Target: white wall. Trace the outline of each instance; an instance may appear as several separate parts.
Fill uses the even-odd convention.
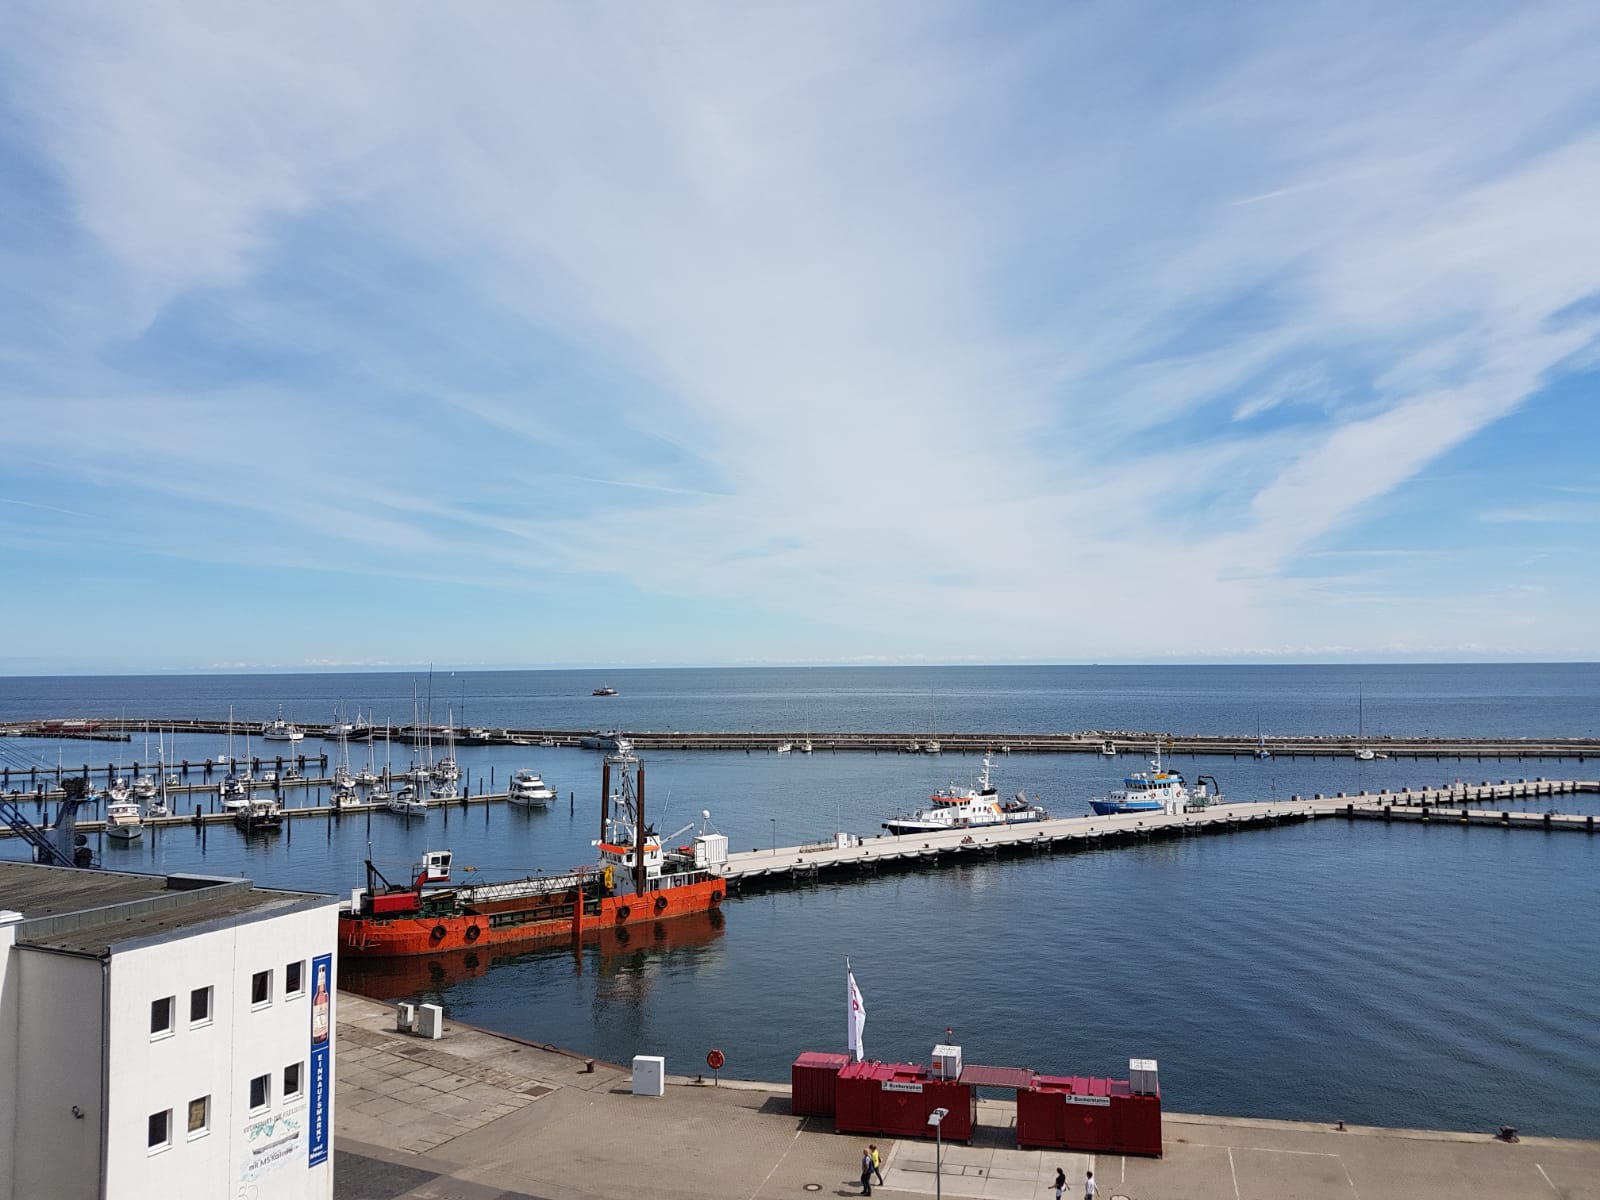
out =
[[[6,989],[17,985],[16,1071],[3,1085],[15,1089],[14,1161],[10,1195],[18,1200],[47,1196],[54,1200],[92,1200],[100,1195],[101,1140],[104,1123],[101,1064],[103,975],[99,960],[14,947],[6,975]]]
[[[8,1200],[14,1193],[13,1181],[15,1129],[19,998],[20,978],[17,973],[10,970],[16,921],[20,920],[20,914],[0,909],[0,1200]]]
[[[107,1195],[150,1196],[168,1200],[205,1200],[246,1194],[254,1200],[326,1199],[332,1196],[332,1159],[308,1168],[313,958],[336,949],[336,908],[331,904],[316,910],[276,916],[177,940],[115,949],[110,963],[111,1059],[107,1104],[112,1116],[107,1152]],[[150,1002],[164,996],[174,996],[174,1033],[153,1040],[150,1033]],[[148,1115],[171,1109],[171,1145],[153,1154],[147,1145]],[[213,988],[210,1023],[191,1026],[188,1015],[191,989]],[[249,1079],[264,1074],[270,1079],[271,1103],[266,1113],[249,1114]],[[191,1137],[186,1128],[190,1100],[210,1096],[209,1130]],[[271,1003],[256,1009],[251,1004],[251,980],[260,970],[272,971]],[[296,997],[285,996],[285,966],[291,962],[303,962],[303,991]],[[301,1064],[301,1092],[295,1099],[282,1097],[284,1067]],[[330,1086],[329,1129],[333,1118]],[[337,978],[328,980],[331,997]]]

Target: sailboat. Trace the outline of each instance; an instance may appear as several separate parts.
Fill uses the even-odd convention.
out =
[[[1377,757],[1373,750],[1367,747],[1364,740],[1364,690],[1358,690],[1358,739],[1357,748],[1354,753],[1354,758],[1359,761],[1372,761]]]
[[[922,749],[924,754],[940,754],[942,750],[941,743],[933,736],[936,731],[936,721],[933,692],[930,692],[930,739],[924,743]]]
[[[1265,744],[1264,737],[1261,732],[1259,715],[1257,721],[1258,745],[1253,757],[1260,760],[1270,759],[1272,756]]]
[[[159,789],[157,794],[145,803],[145,817],[164,817],[170,815],[167,788],[176,783],[178,776],[169,775],[166,769],[166,754],[164,733],[158,730],[158,756],[157,773],[159,781]]]
[[[809,736],[809,701],[807,701],[805,709],[805,733],[804,738],[799,747],[801,754],[811,754],[813,750],[812,742]]]

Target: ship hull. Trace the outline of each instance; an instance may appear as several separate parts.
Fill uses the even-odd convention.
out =
[[[1114,815],[1134,813],[1145,813],[1160,814],[1165,811],[1165,805],[1161,802],[1090,801],[1091,807],[1096,815]]]
[[[627,894],[586,900],[580,923],[573,914],[576,891],[537,896],[535,903],[485,906],[483,911],[454,912],[443,915],[407,915],[372,917],[342,912],[339,923],[339,949],[342,956],[353,958],[379,958],[424,955],[459,949],[513,946],[579,937],[598,928],[624,928],[705,912],[720,905],[725,893],[724,881],[713,878],[661,889],[646,895]]]

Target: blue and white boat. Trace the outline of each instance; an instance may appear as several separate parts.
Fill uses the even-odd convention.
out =
[[[1136,772],[1124,778],[1123,787],[1089,802],[1095,815],[1112,815],[1132,813],[1178,814],[1191,802],[1203,803],[1210,798],[1203,783],[1191,794],[1181,774],[1162,767],[1158,742],[1155,759],[1150,761],[1150,771]]]

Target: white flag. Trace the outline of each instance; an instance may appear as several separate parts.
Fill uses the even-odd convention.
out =
[[[847,960],[847,1020],[847,1048],[858,1062],[864,1058],[863,1033],[866,1017],[866,1010],[860,990],[857,986]]]

